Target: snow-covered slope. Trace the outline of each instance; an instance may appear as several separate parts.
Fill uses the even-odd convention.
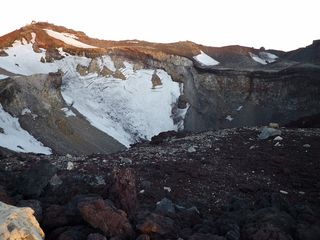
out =
[[[48,155],[52,153],[50,148],[43,146],[43,144],[37,140],[26,131],[22,129],[17,118],[12,117],[9,113],[5,112],[0,103],[0,146],[17,152],[23,152],[40,153]]]
[[[200,64],[204,66],[214,66],[219,64],[220,63],[202,51],[201,52],[199,55],[195,56],[194,57],[195,60]]]
[[[0,67],[10,72],[23,75],[31,75],[35,73],[47,73],[51,71],[56,71],[57,67],[52,64],[45,64],[40,62],[40,58],[45,57],[45,52],[39,53],[34,52],[32,47],[32,43],[24,43],[17,41],[12,45],[14,46],[5,50],[8,55],[4,57],[0,57]]]
[[[107,133],[116,139],[121,143],[128,146],[140,139],[149,139],[153,136],[163,131],[173,130],[177,130],[178,126],[173,123],[172,114],[172,106],[176,103],[180,93],[179,84],[172,81],[171,77],[163,70],[157,70],[156,73],[161,80],[161,86],[153,87],[151,80],[155,70],[149,69],[133,70],[133,66],[130,63],[124,62],[125,67],[121,70],[126,79],[126,81],[112,76],[108,77],[99,76],[96,74],[90,74],[86,76],[74,76],[74,72],[67,72],[65,76],[65,85],[62,91],[64,99],[89,120],[92,125]],[[110,69],[115,69],[110,58],[106,57],[100,60],[100,67],[106,66]]]
[[[126,61],[122,62],[121,67],[115,65],[112,59],[107,55],[94,59],[99,65],[97,72],[88,72],[80,74],[78,68],[79,66],[87,68],[92,60],[91,58],[68,55],[62,49],[58,49],[60,53],[65,58],[49,63],[44,63],[39,60],[46,55],[43,48],[41,53],[33,52],[32,43],[16,41],[11,48],[5,49],[8,56],[0,57],[0,67],[16,74],[27,75],[54,72],[60,70],[64,73],[63,80],[62,94],[66,102],[71,105],[87,118],[92,125],[111,136],[126,146],[128,146],[140,139],[149,139],[153,136],[163,131],[176,130],[182,126],[181,121],[174,123],[172,110],[180,95],[180,87],[178,83],[172,81],[171,77],[163,70],[157,69],[142,69],[136,70],[133,65]],[[107,75],[99,74],[105,66],[113,74]],[[175,111],[179,118],[183,120],[186,111]],[[160,83],[155,84],[151,81],[155,75]],[[69,111],[62,110],[66,112],[67,117],[72,116]],[[73,36],[62,35],[69,39]]]

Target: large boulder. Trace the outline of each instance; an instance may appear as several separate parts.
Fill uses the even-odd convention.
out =
[[[174,221],[171,218],[163,216],[158,214],[152,213],[140,224],[137,225],[137,228],[141,233],[146,234],[152,234],[157,233],[155,234],[165,235],[176,232]]]
[[[68,219],[66,215],[66,210],[64,206],[56,205],[50,205],[45,209],[44,210],[44,214],[42,223],[46,230],[47,229],[52,229],[64,226],[68,224],[69,223]]]
[[[107,200],[105,201],[101,199],[93,199],[91,200],[85,201],[78,203],[78,208],[84,220],[92,226],[92,227],[97,228],[104,232],[107,236],[112,237],[119,237],[117,236],[126,237],[133,237],[134,233],[131,225],[127,218],[127,214],[123,211],[119,209],[115,208],[115,206],[111,202]]]
[[[18,202],[17,206],[20,207],[28,207],[34,210],[35,214],[34,214],[37,220],[37,221],[41,222],[42,220],[42,209],[41,202],[38,200],[31,199],[29,200],[22,200]]]
[[[116,169],[113,171],[112,178],[112,182],[110,190],[110,197],[113,201],[117,207],[123,210],[130,216],[134,214],[137,207],[138,200],[137,199],[136,184],[135,175],[133,169],[129,168],[125,168],[127,169]]]
[[[20,208],[16,207],[0,202],[0,239],[9,240],[40,240],[44,239],[44,233],[40,227],[39,224],[34,216],[34,211],[30,208]]]
[[[40,196],[44,189],[48,184],[51,178],[55,175],[57,171],[56,167],[52,165],[49,161],[43,160],[38,163],[34,165],[31,169],[22,174],[17,184],[17,190],[27,198],[37,198]]]
[[[255,212],[247,217],[247,222],[244,226],[242,230],[242,235],[245,239],[256,240],[272,240],[270,239],[279,240],[293,240],[292,236],[294,235],[294,231],[296,227],[294,219],[287,213],[283,211],[279,211],[278,209],[274,208],[264,208]]]

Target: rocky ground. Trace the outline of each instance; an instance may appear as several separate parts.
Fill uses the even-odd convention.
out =
[[[62,156],[40,156],[2,152],[0,164],[1,201],[18,206],[30,206],[35,210],[37,218],[48,239],[69,240],[88,240],[109,238],[116,239],[199,239],[253,239],[257,240],[270,239],[315,239],[320,239],[320,129],[273,129],[275,135],[263,140],[258,137],[262,129],[254,128],[240,128],[194,134],[167,132],[154,137],[151,142],[138,143],[128,150],[116,154],[75,157],[70,155]]]

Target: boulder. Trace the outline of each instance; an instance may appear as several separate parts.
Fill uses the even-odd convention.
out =
[[[184,227],[185,228],[191,228],[198,224],[202,224],[202,220],[199,211],[196,207],[192,207],[190,208],[181,210],[176,214],[176,218],[180,225]]]
[[[128,216],[132,216],[134,214],[137,207],[138,202],[137,198],[136,185],[135,175],[133,169],[129,168],[125,168],[127,169],[116,169],[113,171],[112,178],[112,183],[110,189],[110,197],[113,201],[117,207],[125,211],[128,215]]]
[[[87,240],[107,240],[107,238],[101,234],[97,233],[92,233],[87,236]]]
[[[17,206],[20,207],[29,207],[34,210],[35,214],[34,214],[37,220],[37,221],[41,222],[42,220],[42,209],[41,202],[39,200],[35,200],[31,199],[29,200],[22,200],[18,202]]]
[[[268,139],[270,137],[274,136],[281,135],[281,130],[269,127],[264,127],[261,132],[258,136],[259,139],[261,140]]]
[[[64,56],[62,56],[56,48],[51,48],[47,49],[47,50],[45,54],[45,58],[46,62],[50,63],[53,62],[55,61],[53,60],[60,60],[64,58]]]
[[[245,239],[254,240],[267,240],[271,239],[280,240],[291,240],[296,228],[295,222],[293,218],[287,213],[283,211],[280,211],[276,208],[265,208],[257,211],[247,217],[247,222],[244,226],[242,230],[242,235]]]
[[[101,199],[92,199],[94,200],[83,201],[78,204],[78,208],[84,220],[92,226],[92,227],[97,228],[104,232],[107,236],[112,237],[119,236],[128,237],[132,237],[134,234],[132,227],[128,221],[127,216],[125,212],[116,208],[110,201],[105,201]]]
[[[82,217],[81,213],[78,207],[78,205],[82,202],[89,202],[97,200],[103,200],[101,196],[94,194],[90,194],[86,195],[77,195],[70,200],[65,206],[65,213],[69,222],[71,222],[74,224],[80,224],[84,223]]]
[[[150,240],[150,236],[146,234],[142,234],[138,236],[139,237],[135,239],[137,240]]]
[[[226,240],[226,238],[221,236],[211,234],[207,233],[208,234],[200,233],[196,233],[194,234],[187,239],[190,240]]]
[[[261,225],[260,226],[256,228],[246,229],[246,238],[244,239],[253,240],[293,240],[293,238],[288,234],[280,229],[280,228],[268,223]]]
[[[31,169],[24,172],[17,183],[17,189],[19,193],[20,193],[27,198],[37,198],[40,196],[44,189],[48,184],[51,178],[55,175],[57,171],[56,167],[52,165],[49,161],[45,160],[43,160],[38,163],[34,165]]]
[[[175,212],[175,206],[171,200],[167,198],[163,198],[160,202],[157,203],[156,209],[155,211],[161,214],[167,215],[170,214],[168,215],[172,214],[175,214],[176,210]]]
[[[0,50],[0,57],[5,57],[9,55],[3,50]]]
[[[68,224],[68,219],[66,215],[65,208],[64,206],[56,205],[50,205],[44,210],[43,219],[43,223],[42,221],[43,226],[47,229],[52,229],[64,226]]]
[[[34,211],[30,208],[20,208],[16,207],[0,202],[0,239],[9,240],[40,240],[44,239],[44,233],[40,227],[39,224],[34,216]]]
[[[161,235],[165,235],[176,231],[174,222],[171,218],[160,215],[153,213],[152,213],[140,224],[137,225],[137,229],[142,233],[147,234],[151,234],[156,233]]]
[[[12,200],[7,193],[6,189],[4,189],[6,188],[0,185],[0,201],[5,203],[8,204],[12,204],[13,201]]]
[[[58,228],[51,232],[50,233],[46,239],[47,240],[87,240],[87,236],[91,234],[93,230],[90,227],[82,225],[77,225],[75,226],[69,226]]]

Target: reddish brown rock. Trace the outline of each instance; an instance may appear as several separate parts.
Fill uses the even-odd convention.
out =
[[[145,234],[148,234],[157,233],[161,235],[166,235],[166,234],[175,232],[175,229],[174,222],[171,218],[165,217],[164,216],[152,213],[144,220],[142,224],[137,225],[137,229],[141,232]]]
[[[134,214],[137,207],[138,202],[137,198],[136,185],[135,175],[133,169],[129,168],[125,168],[127,169],[116,169],[113,171],[112,180],[112,184],[110,190],[111,198],[117,207],[125,211],[128,215],[128,216],[132,216]]]
[[[117,236],[129,237],[133,236],[133,230],[131,225],[128,220],[125,212],[121,210],[117,209],[113,206],[112,202],[99,199],[91,200],[92,201],[81,202],[77,205],[84,220],[92,226],[101,230],[110,237]]]

